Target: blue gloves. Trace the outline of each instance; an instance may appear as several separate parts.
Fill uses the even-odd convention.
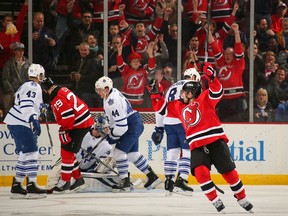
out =
[[[29,119],[29,123],[32,123],[32,127],[33,125],[32,129],[33,133],[37,136],[40,136],[41,132],[41,129],[40,124],[38,118],[36,114],[32,114],[34,115],[31,115]]]
[[[163,138],[164,134],[164,127],[155,127],[154,132],[152,134],[151,138],[155,144],[156,145],[160,145],[161,142]]]

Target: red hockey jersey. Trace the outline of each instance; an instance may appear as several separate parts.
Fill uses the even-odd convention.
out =
[[[125,1],[124,1],[126,6],[125,11],[126,18],[128,23],[131,24],[135,24],[140,21],[148,25],[152,24],[153,20],[153,17],[156,5],[156,0],[127,0]]]
[[[214,81],[209,83],[209,89],[205,90],[198,98],[194,100],[188,105],[183,103],[179,100],[168,102],[167,107],[169,111],[167,112],[174,112],[178,117],[181,121],[186,132],[186,137],[190,147],[191,151],[202,146],[209,144],[219,139],[223,139],[227,143],[228,139],[222,127],[219,119],[216,113],[215,108],[217,104],[221,99],[223,94],[223,90],[221,84],[216,77]]]
[[[242,44],[240,43],[235,43],[234,48],[235,55],[235,59],[229,64],[225,64],[225,58],[219,46],[218,46],[215,42],[211,44],[211,47],[215,55],[216,62],[219,67],[218,77],[222,85],[223,85],[224,93],[223,99],[231,99],[240,97],[244,96],[244,93],[243,78],[242,78],[245,67],[244,53]]]
[[[134,70],[127,65],[123,60],[123,56],[117,56],[117,67],[118,67],[123,79],[123,86],[121,91],[126,98],[128,99],[131,104],[136,104],[141,105],[143,102],[143,98],[146,82],[146,80],[150,72],[155,69],[156,63],[156,62],[155,58],[149,58],[148,61],[148,65],[146,65],[142,68],[137,69],[139,70]]]
[[[93,0],[89,2],[91,2],[93,6],[93,17],[92,21],[95,22],[99,23],[103,23],[104,16],[103,13],[104,8],[103,1],[97,0]],[[114,21],[118,20],[119,16],[119,5],[121,4],[121,0],[108,0],[108,21]]]
[[[53,90],[51,97],[51,105],[57,124],[61,126],[61,129],[66,130],[81,128],[86,128],[90,127],[94,124],[94,120],[91,115],[89,111],[88,106],[71,91],[65,87],[58,87]]]

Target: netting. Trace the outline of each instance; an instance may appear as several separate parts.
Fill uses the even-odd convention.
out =
[[[153,124],[157,123],[155,121],[155,113],[153,112],[141,112],[143,111],[139,112],[142,118],[143,123],[146,124]],[[95,119],[100,115],[104,113],[100,111],[99,111],[90,111],[94,119]]]

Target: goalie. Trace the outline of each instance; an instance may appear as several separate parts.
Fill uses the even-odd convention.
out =
[[[95,123],[91,129],[84,137],[82,142],[80,151],[77,153],[76,158],[80,165],[80,169],[82,172],[103,173],[109,173],[110,169],[106,167],[112,167],[113,161],[112,155],[113,147],[107,142],[106,137],[107,133],[109,133],[109,126],[106,118],[101,115],[95,121]],[[93,156],[89,156],[86,152],[90,152]],[[101,161],[99,164],[99,159]]]

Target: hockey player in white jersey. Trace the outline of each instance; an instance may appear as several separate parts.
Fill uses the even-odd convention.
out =
[[[108,167],[113,168],[112,163],[113,155],[112,151],[113,151],[112,145],[109,144],[106,138],[106,134],[109,129],[105,130],[105,128],[109,126],[107,120],[105,123],[106,117],[100,116],[96,120],[94,125],[88,133],[83,138],[80,151],[76,154],[76,158],[78,161],[81,172],[105,173],[108,173],[110,170],[106,166],[102,164],[103,163],[107,165]],[[89,152],[93,154],[93,156],[90,156],[86,153]],[[100,159],[102,163],[99,163]]]
[[[38,167],[37,163],[38,155],[37,137],[41,134],[41,129],[38,118],[40,114],[40,104],[43,103],[41,86],[39,85],[43,80],[45,76],[45,70],[40,64],[31,64],[28,69],[28,73],[29,79],[25,83],[21,85],[15,94],[14,106],[8,112],[4,120],[15,142],[16,147],[16,151],[19,155],[16,167],[16,175],[13,179],[11,190],[11,199],[26,198],[46,198],[46,190],[41,189],[37,186],[36,182]],[[24,180],[27,176],[27,187],[25,188],[22,183]]]
[[[136,111],[132,109],[131,105],[121,92],[113,87],[113,82],[109,77],[103,76],[96,81],[95,86],[96,91],[104,101],[104,109],[110,128],[110,133],[108,137],[109,144],[114,143],[116,144],[113,153],[114,158],[116,162],[116,167],[122,180],[119,185],[113,187],[112,191],[117,192],[130,192],[132,189],[128,173],[129,161],[133,163],[141,172],[145,173],[148,179],[144,186],[147,189],[153,189],[162,182],[149,165],[146,159],[139,151],[139,138],[143,131],[144,127],[140,114]]]
[[[183,193],[187,195],[192,195],[193,189],[187,185],[188,181],[188,176],[190,172],[190,152],[188,143],[186,141],[185,131],[180,120],[179,119],[169,115],[167,112],[165,103],[162,108],[157,112],[155,113],[156,117],[156,125],[151,137],[153,141],[156,145],[159,145],[163,138],[164,128],[167,136],[167,157],[164,163],[164,171],[166,179],[165,182],[165,189],[169,195],[172,191],[176,193]],[[200,82],[201,78],[200,75],[195,68],[190,68],[184,71],[184,80],[180,80],[169,87],[166,93],[165,98],[167,102],[180,99],[181,91],[184,84],[189,81],[194,80]],[[178,175],[175,182],[174,181],[175,175],[177,171],[178,166]]]

